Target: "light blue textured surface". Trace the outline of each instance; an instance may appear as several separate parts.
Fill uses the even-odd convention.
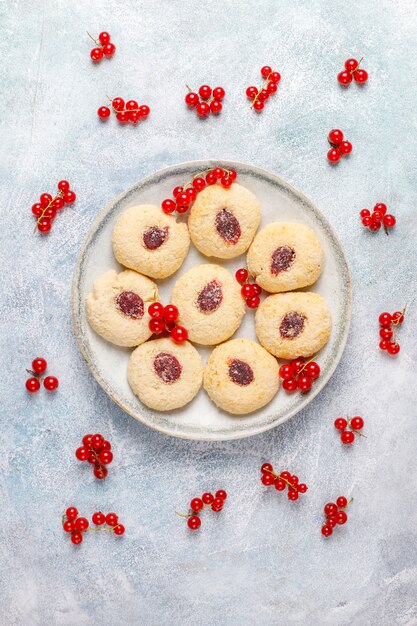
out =
[[[9,0],[0,4],[1,103],[1,163],[2,350],[0,458],[1,536],[0,599],[3,625],[108,625],[222,624],[406,626],[417,624],[416,470],[415,379],[416,348],[415,275],[417,233],[415,211],[417,21],[414,2],[237,1],[155,1],[49,2]],[[312,198],[330,220],[342,240],[353,275],[354,296],[353,321],[347,348],[332,381],[304,412],[277,429],[248,440],[214,444],[175,440],[145,428],[115,406],[90,376],[75,345],[71,317],[71,277],[78,250],[92,220],[109,200],[145,175],[174,162],[217,157],[250,162],[274,170]],[[74,548],[60,526],[60,512],[72,503],[88,516],[96,509],[117,511],[127,530],[124,538],[90,533],[80,548]],[[52,191],[61,177],[70,180],[78,196],[77,204],[61,213],[48,237],[33,236],[30,208],[41,192]],[[99,430],[111,439],[116,457],[104,484],[94,480],[90,468],[75,461],[74,452],[83,434]],[[268,459],[281,469],[288,466],[310,485],[309,492],[294,504],[260,486],[258,473],[261,462]],[[183,105],[184,83],[222,85],[228,91],[222,116],[201,122]],[[144,125],[121,127],[113,119],[101,126],[95,113],[107,94],[148,102],[153,112]],[[205,514],[200,532],[192,534],[173,510],[185,510],[190,497],[222,486],[230,495],[221,515]],[[401,354],[393,361],[378,351],[378,313],[401,308],[407,301],[411,307],[400,334]],[[259,68],[267,62],[282,73],[282,83],[260,117],[249,110],[244,87],[259,83]],[[25,369],[36,355],[46,356],[61,385],[57,394],[28,397],[24,389]],[[320,535],[322,504],[342,493],[354,496],[349,522],[326,541]],[[393,235],[367,233],[358,222],[359,209],[384,200],[399,220]],[[363,414],[368,437],[343,450],[332,425],[335,416]],[[335,78],[348,56],[362,57],[371,79],[366,87],[339,88]],[[114,58],[92,67],[86,31],[109,30],[118,49]],[[353,144],[352,156],[333,168],[326,163],[327,134],[331,127],[341,127]]]

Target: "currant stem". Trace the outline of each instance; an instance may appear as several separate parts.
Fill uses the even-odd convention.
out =
[[[260,92],[262,91],[269,81],[269,79],[272,73],[272,69],[271,71],[268,75],[263,84],[254,98],[251,104],[251,107],[252,109],[255,103],[258,99]]]
[[[103,47],[101,43],[94,38],[88,31],[86,31],[87,35],[92,39],[97,46],[101,48]]]
[[[296,488],[296,485],[294,485],[284,478],[279,474],[277,474],[271,470],[264,470],[264,471],[273,475],[277,478],[278,478],[284,481],[287,485],[293,489]]]
[[[350,74],[353,75],[358,69],[364,57],[362,57],[359,61],[357,65],[354,69],[350,71]]]
[[[351,423],[351,418],[348,416],[346,417],[348,424],[352,431],[361,436],[366,438],[368,437],[359,431],[352,428]]]

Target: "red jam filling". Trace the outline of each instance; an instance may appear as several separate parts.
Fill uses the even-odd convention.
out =
[[[223,295],[222,290],[220,283],[215,280],[212,280],[205,286],[199,294],[197,298],[197,305],[200,310],[204,313],[209,313],[213,312],[218,309],[223,299]]]
[[[146,248],[150,250],[154,250],[160,247],[164,243],[168,236],[169,227],[160,228],[156,226],[152,226],[145,231],[143,235],[143,241]]]
[[[281,322],[279,329],[282,338],[287,339],[292,339],[298,337],[304,329],[305,317],[301,314],[295,311],[291,311],[284,316]]]
[[[215,221],[215,226],[218,233],[226,243],[231,243],[229,244],[235,245],[238,241],[241,235],[240,225],[236,217],[225,208],[216,214]]]
[[[253,371],[249,364],[239,359],[232,359],[229,363],[229,369],[228,373],[230,378],[234,383],[242,386],[246,386],[253,382],[254,378]]]
[[[280,246],[273,252],[271,262],[271,271],[272,275],[277,275],[281,272],[287,270],[291,266],[294,261],[295,257],[295,251],[291,248],[287,246]]]
[[[173,355],[169,353],[164,352],[160,352],[155,356],[154,361],[154,367],[155,371],[159,377],[163,382],[167,384],[171,384],[177,381],[180,377],[182,371],[182,367],[177,358]]]
[[[131,291],[122,291],[116,298],[116,305],[119,310],[127,316],[133,319],[137,319],[141,318],[144,314],[144,303],[141,297],[137,294]]]

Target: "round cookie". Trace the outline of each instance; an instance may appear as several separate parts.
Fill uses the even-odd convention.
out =
[[[248,248],[260,223],[261,213],[261,207],[255,195],[243,186],[233,183],[229,188],[225,188],[218,184],[208,186],[199,193],[189,213],[188,226],[192,241],[198,250],[205,255],[225,259],[233,258],[245,252]]]
[[[158,299],[157,287],[150,279],[131,270],[125,270],[118,274],[113,269],[98,277],[93,286],[93,290],[88,296],[86,302],[87,318],[91,327],[101,336],[108,341],[119,346],[131,347],[136,346],[146,341],[152,334],[148,326],[150,318],[147,311],[148,305]]]
[[[275,358],[254,341],[243,339],[234,339],[220,345],[214,349],[207,363],[204,373],[204,387],[212,401],[220,408],[232,414],[241,415],[252,412],[264,406],[272,400],[279,388],[279,366]]]
[[[201,357],[195,348],[188,342],[176,345],[170,338],[163,338],[146,342],[133,351],[128,364],[128,381],[133,391],[142,403],[151,408],[160,411],[168,411],[182,407],[194,398],[202,384],[203,370]]]
[[[311,285],[317,280],[321,273],[323,264],[323,251],[320,243],[312,229],[300,223],[275,222],[262,229],[256,236],[248,252],[247,259],[247,264],[250,274],[254,276],[257,283],[265,290],[274,293],[289,291]]]
[[[258,338],[263,347],[278,358],[293,359],[299,356],[308,357],[313,355],[327,343],[331,329],[331,314],[325,301],[319,294],[308,292],[297,292],[271,295],[262,302],[257,311],[255,320],[256,332]]]
[[[190,242],[187,225],[183,223],[178,223],[174,216],[165,214],[159,207],[152,205],[139,205],[131,207],[122,213],[118,219],[114,228],[112,238],[113,252],[118,262],[127,267],[153,278],[164,278],[169,276],[179,269],[188,253]]]
[[[229,271],[219,265],[211,264],[203,264],[189,270],[179,278],[174,287],[170,301],[178,307],[180,323],[184,325],[188,332],[188,340],[205,345],[211,345],[220,343],[231,337],[239,327],[245,312],[245,304],[240,292],[240,287]]]

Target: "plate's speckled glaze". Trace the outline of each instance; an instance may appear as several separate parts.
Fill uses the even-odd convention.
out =
[[[203,440],[225,440],[241,438],[257,434],[281,424],[307,405],[322,389],[331,376],[341,357],[348,335],[351,312],[351,283],[349,270],[340,244],[328,222],[310,200],[277,175],[252,165],[225,161],[197,161],[177,165],[161,170],[137,183],[109,204],[92,225],[82,249],[75,269],[73,283],[73,312],[75,332],[82,353],[94,377],[111,398],[132,416],[158,431],[178,437]],[[233,417],[219,410],[212,404],[203,389],[188,406],[171,413],[155,412],[142,405],[131,391],[126,378],[127,363],[131,351],[111,345],[95,334],[88,325],[85,312],[85,299],[96,277],[108,269],[121,269],[112,254],[111,235],[115,221],[121,212],[133,204],[150,203],[157,204],[170,195],[173,187],[188,179],[195,173],[218,164],[227,167],[234,167],[238,173],[238,182],[246,186],[258,196],[263,210],[261,227],[273,221],[287,221],[302,222],[313,228],[322,243],[325,254],[325,266],[319,281],[310,289],[324,296],[330,307],[333,319],[333,327],[330,340],[318,357],[322,374],[308,394],[288,395],[281,389],[271,403],[259,411],[243,417]],[[191,267],[208,260],[192,248],[182,268],[170,278],[158,283],[162,300],[168,303],[173,284],[182,273]],[[241,327],[235,336],[256,339],[252,312],[248,310]],[[246,264],[243,255],[230,261],[219,261],[232,271]],[[198,347],[205,362],[211,349]]]

